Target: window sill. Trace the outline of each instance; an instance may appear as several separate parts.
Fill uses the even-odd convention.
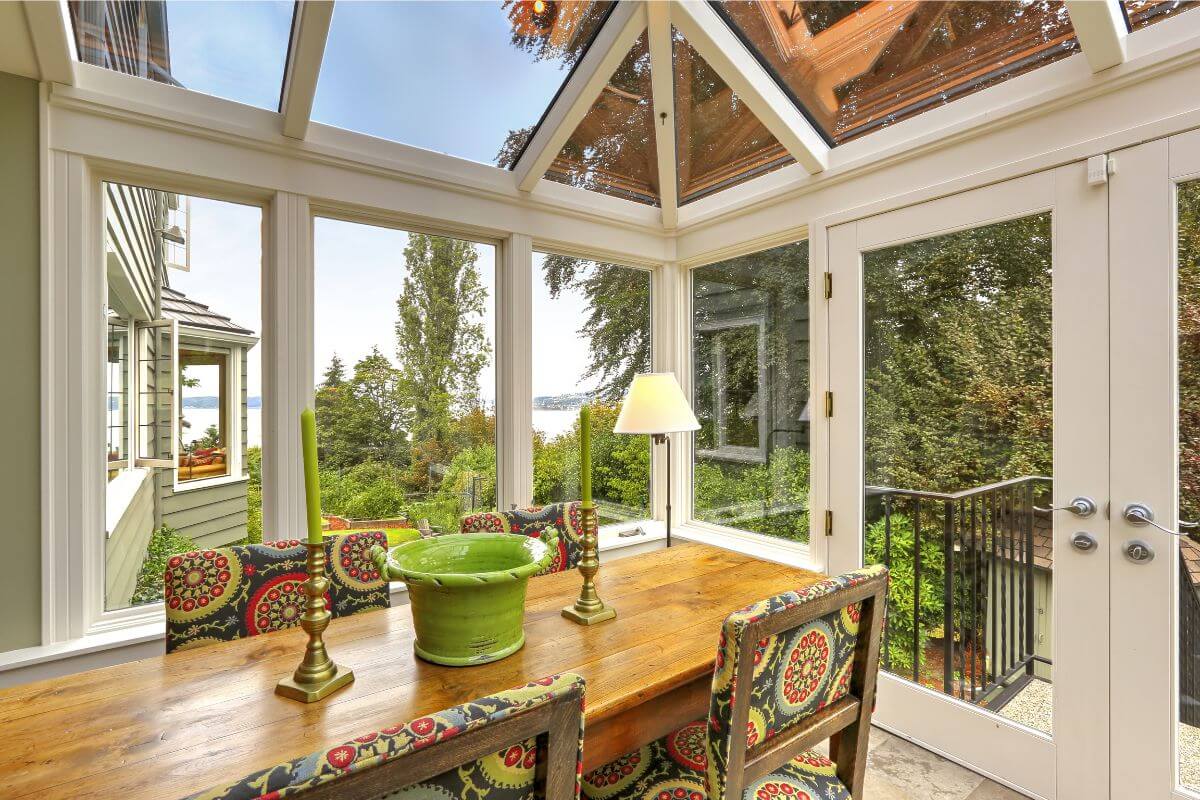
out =
[[[223,475],[214,477],[183,481],[175,480],[173,489],[174,493],[181,493],[248,481],[249,477],[245,475]]]
[[[734,529],[697,520],[692,521],[673,529],[673,536],[695,542],[707,544],[787,565],[824,572],[824,567],[814,561],[809,544]]]

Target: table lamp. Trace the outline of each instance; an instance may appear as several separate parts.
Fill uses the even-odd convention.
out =
[[[671,453],[669,433],[699,430],[700,425],[673,373],[643,373],[635,376],[629,390],[624,399],[621,410],[614,428],[614,433],[650,435],[654,444],[666,442],[667,452],[666,539],[668,548],[671,544]]]

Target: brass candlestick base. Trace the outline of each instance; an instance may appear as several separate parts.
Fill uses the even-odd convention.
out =
[[[329,624],[331,613],[325,606],[325,595],[329,584],[325,570],[325,549],[323,544],[308,543],[307,569],[309,577],[304,585],[307,598],[306,609],[299,624],[309,635],[303,660],[292,676],[281,679],[276,688],[276,694],[306,703],[317,702],[355,679],[351,669],[338,666],[330,659],[323,640],[323,633]]]
[[[581,510],[583,532],[582,537],[583,552],[578,567],[579,571],[583,577],[583,583],[580,595],[573,605],[562,609],[563,616],[579,624],[592,625],[615,618],[616,610],[599,599],[594,580],[599,569],[598,544],[598,524],[597,513],[594,507],[585,505]]]

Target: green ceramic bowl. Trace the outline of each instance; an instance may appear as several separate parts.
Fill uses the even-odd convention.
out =
[[[550,564],[558,544],[515,534],[472,533],[443,535],[401,544],[387,553],[377,547],[372,553],[381,571],[390,579],[406,582],[416,631],[415,653],[425,661],[452,666],[469,666],[497,661],[519,650],[524,644],[523,620],[528,579]]]

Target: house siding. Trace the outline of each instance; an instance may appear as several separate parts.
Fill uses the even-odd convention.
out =
[[[245,538],[247,534],[247,500],[246,481],[240,480],[177,491],[170,485],[169,472],[163,471],[162,522],[203,547],[215,547]]]
[[[41,642],[40,387],[40,253],[39,90],[37,81],[0,72],[0,173],[5,191],[0,192],[0,240],[3,244],[4,291],[0,293],[0,319],[4,319],[6,374],[23,377],[8,382],[0,396],[0,419],[4,420],[4,458],[0,462],[0,506],[4,512],[4,526],[0,536],[6,570],[0,585],[0,608],[4,608],[4,622],[0,627],[0,651],[34,646]]]
[[[154,529],[155,504],[154,499],[154,475],[148,473],[109,536],[105,553],[105,606],[110,610],[128,606],[136,587],[137,578]]]
[[[110,299],[110,305],[118,306],[123,313],[141,320],[153,319],[158,315],[155,276],[158,267],[155,252],[157,241],[155,229],[161,222],[165,195],[152,190],[112,183],[106,183],[106,241],[110,292],[115,296]]]

